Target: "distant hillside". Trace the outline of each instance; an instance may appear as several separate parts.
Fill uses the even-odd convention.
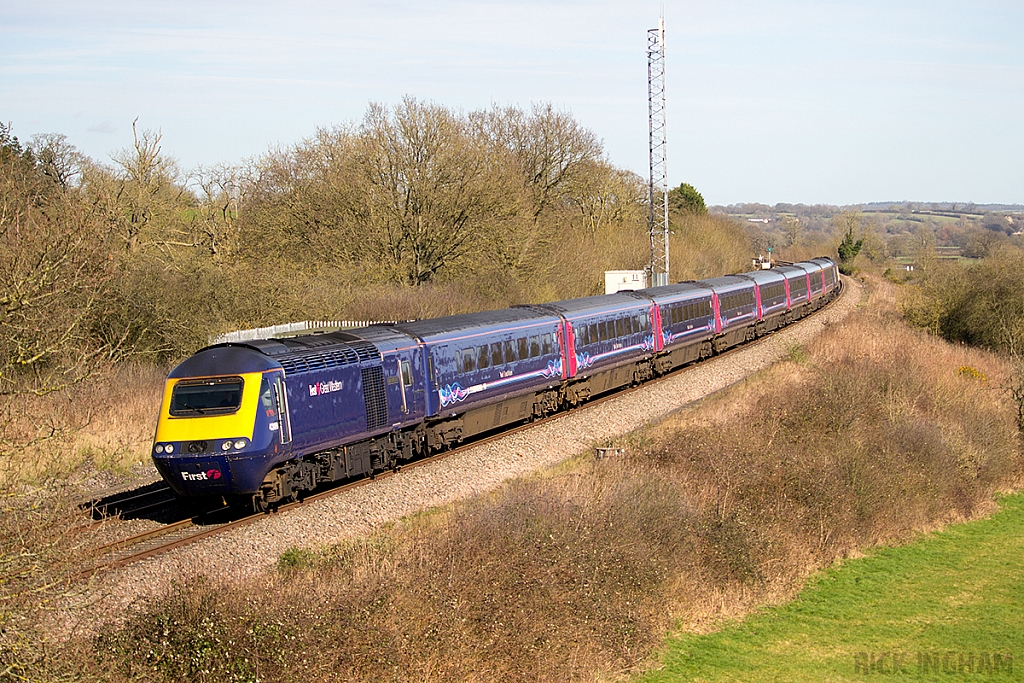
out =
[[[864,255],[877,264],[883,264],[890,259],[913,259],[923,247],[956,248],[956,257],[983,257],[1004,241],[1024,242],[1024,204],[976,204],[968,202],[902,202],[874,202],[846,206],[777,203],[773,206],[751,203],[709,207],[709,213],[742,221],[751,229],[759,232],[758,248],[770,248],[782,258],[789,258],[788,252],[810,245],[834,245],[841,235],[851,226],[868,239]]]
[[[907,209],[914,211],[932,211],[971,214],[982,214],[990,212],[999,212],[1020,213],[1024,212],[1024,204],[976,204],[972,202],[903,202],[873,202],[860,205],[861,210],[868,211],[872,210],[889,211]],[[856,210],[856,206],[849,209]]]

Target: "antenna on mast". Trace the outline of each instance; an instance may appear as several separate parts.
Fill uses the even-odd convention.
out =
[[[649,140],[650,175],[649,196],[650,262],[649,266],[650,286],[660,286],[669,284],[669,233],[668,210],[667,158],[665,84],[665,21],[663,11],[656,29],[648,29],[648,49]]]

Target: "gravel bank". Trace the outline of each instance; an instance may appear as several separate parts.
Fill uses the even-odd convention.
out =
[[[739,381],[784,357],[793,345],[807,343],[827,325],[838,323],[857,307],[863,294],[860,284],[846,279],[847,293],[829,309],[773,335],[752,348],[693,366],[662,382],[599,405],[581,409],[530,429],[361,487],[280,513],[222,536],[211,538],[102,576],[89,587],[83,600],[64,617],[79,627],[121,612],[132,602],[161,594],[171,584],[204,574],[222,581],[251,577],[274,565],[283,551],[294,546],[312,547],[367,533],[383,524],[424,509],[447,504],[497,487],[509,479],[552,465],[593,447],[595,442],[620,436]]]

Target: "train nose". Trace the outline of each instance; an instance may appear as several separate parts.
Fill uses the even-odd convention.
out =
[[[192,496],[220,495],[232,492],[232,476],[230,467],[226,457],[204,454],[197,456],[184,455],[177,457],[154,457],[155,465],[162,476],[179,495]]]

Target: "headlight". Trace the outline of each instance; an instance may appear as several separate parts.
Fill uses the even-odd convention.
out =
[[[166,444],[164,447],[164,452],[168,454],[172,453],[174,449],[174,448],[173,444]]]
[[[221,448],[223,451],[227,451],[231,449],[232,447],[232,441],[228,440],[230,441],[226,441],[221,444]]]
[[[164,450],[164,446],[161,444],[157,444],[154,449],[157,454],[161,454]]]
[[[246,440],[242,439],[240,440],[236,440],[233,445],[235,449],[241,449],[245,448],[247,444]]]

